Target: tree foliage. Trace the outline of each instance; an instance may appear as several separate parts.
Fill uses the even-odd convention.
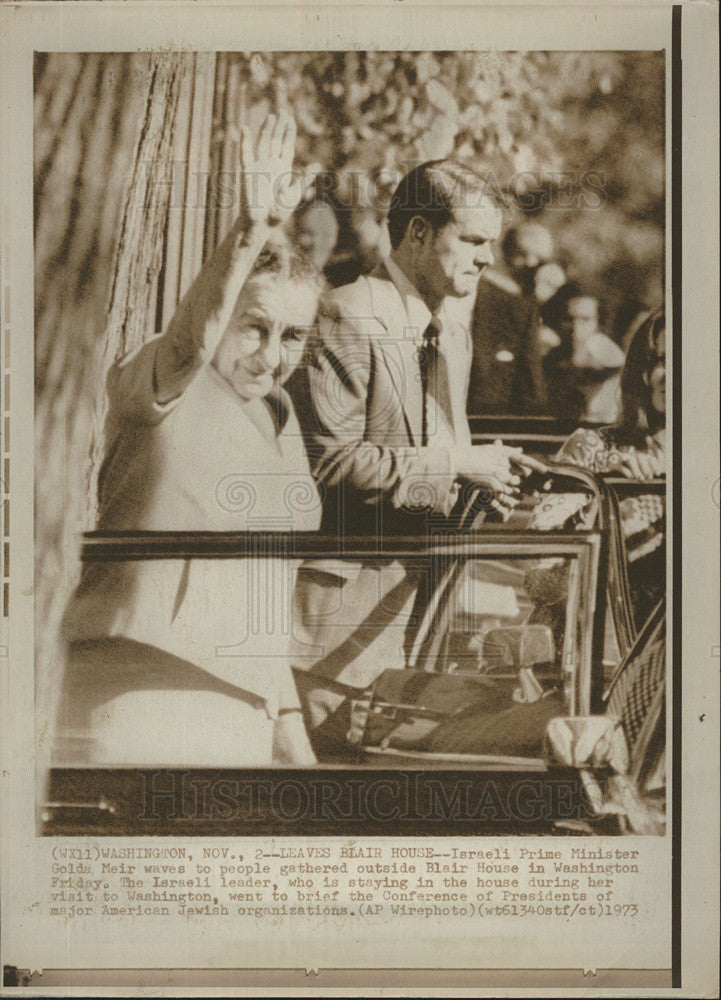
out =
[[[326,52],[312,53],[238,54],[246,108],[251,120],[259,120],[273,102],[289,100],[299,124],[299,161],[310,189],[329,191],[340,205],[352,209],[356,225],[366,210],[382,213],[395,183],[408,166],[427,159],[452,155],[484,171],[511,200],[510,220],[522,213],[538,215],[553,230],[571,271],[580,277],[600,279],[612,301],[630,297],[653,300],[662,294],[664,210],[664,65],[663,52]]]

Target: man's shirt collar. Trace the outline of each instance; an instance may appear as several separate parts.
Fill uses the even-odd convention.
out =
[[[423,339],[424,332],[433,318],[433,315],[426,304],[415,286],[395,261],[389,257],[384,262],[389,276],[400,295],[403,301],[409,325],[409,333],[416,342],[420,344]]]

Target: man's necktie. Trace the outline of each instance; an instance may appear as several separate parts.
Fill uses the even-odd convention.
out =
[[[465,335],[464,331],[445,323],[440,327],[433,320],[425,330],[419,356],[423,396],[422,445],[452,446],[470,444],[470,434],[465,413],[465,397],[464,392],[467,387]]]
[[[419,349],[419,361],[423,399],[422,428],[421,443],[424,447],[428,445],[429,424],[433,425],[434,420],[430,419],[431,398],[437,398],[438,352],[438,339],[439,331],[432,321],[424,332],[422,343]]]

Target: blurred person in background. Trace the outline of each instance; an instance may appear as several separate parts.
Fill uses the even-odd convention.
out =
[[[385,213],[378,207],[371,206],[355,206],[351,212],[351,225],[355,233],[362,266],[365,272],[369,272],[391,254],[391,244],[388,232]]]
[[[335,210],[329,202],[321,198],[300,203],[293,217],[293,241],[299,252],[317,272],[327,278],[325,270],[334,253],[339,236],[339,225]]]
[[[313,197],[309,200],[302,201],[292,215],[290,227],[290,237],[299,255],[316,276],[318,285],[318,297],[336,285],[337,273],[333,263],[340,229],[338,216],[332,204],[323,197]],[[283,368],[279,375],[285,389],[292,398],[297,389],[298,370],[310,327],[287,328],[284,335]]]
[[[539,310],[541,306],[551,298],[566,281],[566,274],[563,267],[556,261],[550,261],[540,265],[534,274],[533,295]],[[560,344],[560,338],[557,333],[544,323],[539,311],[538,322],[536,328],[535,335],[538,356],[542,359],[554,348]]]
[[[505,235],[503,242],[503,254],[510,273],[524,295],[530,298],[533,294],[538,268],[544,264],[554,260],[555,248],[552,235],[546,226],[534,221],[524,221],[516,227],[509,229]]]
[[[632,339],[620,379],[620,409],[617,421],[610,426],[579,428],[566,440],[554,458],[555,463],[577,466],[596,474],[613,474],[635,480],[647,481],[665,475],[666,465],[665,440],[665,321],[663,311],[658,311],[647,318]],[[639,629],[662,596],[665,583],[665,498],[657,492],[635,492],[619,501],[621,532],[627,555],[628,579],[631,590],[633,612]],[[559,586],[554,572],[533,569],[538,605],[555,614],[559,608],[558,594],[565,594],[565,574]],[[569,506],[562,494],[543,507],[539,507],[530,525],[533,529],[548,530],[561,528],[568,518]],[[548,601],[547,592],[554,600]]]
[[[526,221],[507,231],[502,243],[506,272],[487,269],[479,282],[471,320],[473,354],[468,403],[468,414],[529,415],[545,414],[548,408],[547,390],[542,365],[543,356],[555,345],[539,321],[539,296],[548,296],[553,285],[565,281],[565,273],[556,261],[553,237],[546,227],[535,221]]]
[[[597,293],[576,281],[568,281],[541,307],[541,314],[544,321],[560,338],[557,346],[550,350],[543,360],[543,369],[548,389],[549,402],[557,418],[600,423],[613,423],[618,413],[619,372],[624,362],[623,350],[601,329],[606,320],[605,306]]]
[[[367,204],[356,204],[346,207],[335,193],[332,178],[325,185],[329,193],[324,196],[316,196],[300,205],[293,218],[292,239],[299,252],[325,279],[326,290],[352,283],[361,275],[369,273],[391,252],[384,211],[379,207]]]
[[[379,206],[356,204],[345,210],[345,221],[347,225],[347,246],[344,252],[335,255],[326,268],[326,276],[331,286],[338,287],[353,283],[358,277],[371,273],[376,266],[389,255],[391,249],[386,224],[385,213]]]
[[[566,281],[566,275],[562,266],[556,261],[550,261],[540,265],[535,272],[533,284],[533,294],[537,303],[541,305],[551,298]]]
[[[307,282],[280,233],[279,202],[290,206],[300,189],[291,182],[276,201],[272,180],[291,174],[296,127],[290,114],[268,115],[255,146],[245,133],[241,145],[242,206],[238,219],[184,296],[165,332],[112,364],[107,381],[106,453],[98,481],[98,531],[242,531],[263,525],[311,531],[319,526],[320,506],[292,404],[279,383],[293,363],[284,358],[286,328],[301,328],[313,322],[318,288]],[[179,559],[85,562],[79,585],[67,608],[63,628],[67,657],[58,722],[56,758],[67,764],[237,766],[313,762],[290,669],[288,640],[278,623],[269,621],[269,592],[292,593],[295,565],[276,559]],[[249,198],[249,177],[270,180]],[[265,614],[266,629],[250,630],[250,621]],[[289,501],[289,488],[301,495],[296,505]]]

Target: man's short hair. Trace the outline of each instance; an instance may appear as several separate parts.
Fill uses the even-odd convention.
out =
[[[494,204],[499,203],[487,181],[483,176],[464,164],[451,160],[433,160],[421,164],[410,171],[399,183],[391,199],[387,222],[391,248],[396,249],[402,241],[412,218],[418,216],[424,219],[436,230],[454,219],[454,210],[480,206],[483,198],[490,198]]]

